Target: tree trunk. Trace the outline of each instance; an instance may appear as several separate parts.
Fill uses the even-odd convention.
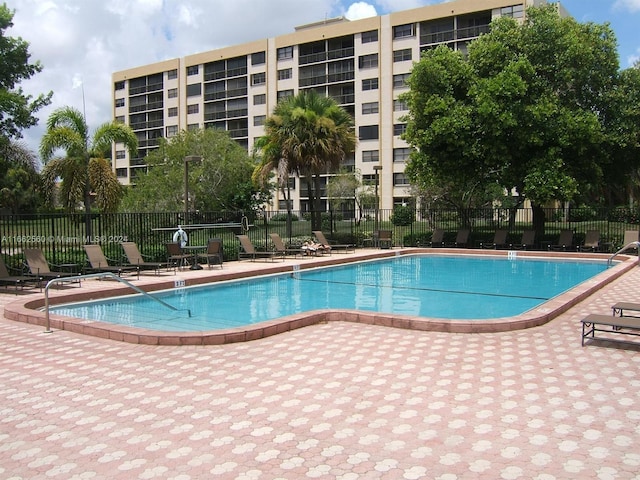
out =
[[[532,203],[533,223],[533,227],[535,231],[537,240],[543,238],[545,231],[546,214],[544,208],[537,204]]]
[[[314,202],[312,217],[312,222],[313,230],[322,230],[322,222],[321,199],[321,181],[320,175],[316,174],[313,177],[313,204]]]

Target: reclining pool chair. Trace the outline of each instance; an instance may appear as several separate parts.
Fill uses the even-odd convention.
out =
[[[492,242],[484,242],[480,244],[481,248],[492,249],[496,249],[506,247],[508,231],[507,229],[497,229]]]
[[[430,247],[442,247],[445,245],[444,240],[444,235],[445,233],[443,229],[437,228],[432,232],[432,235],[429,244]]]
[[[314,231],[312,232],[316,239],[318,243],[320,243],[325,249],[325,253],[327,250],[330,254],[332,250],[344,250],[344,253],[348,253],[350,250],[355,252],[355,245],[349,244],[333,244],[329,242],[325,236],[322,231]]]
[[[86,268],[86,271],[90,273],[98,273],[109,272],[122,276],[123,274],[134,273],[139,277],[139,268],[133,265],[127,266],[113,266],[109,264],[109,262],[105,256],[100,245],[92,244],[83,246],[87,255],[90,266]]]
[[[525,250],[534,248],[535,244],[535,230],[525,230],[522,235],[521,243],[517,244],[510,244],[509,249]]]
[[[549,246],[550,250],[560,251],[575,250],[574,243],[574,235],[573,230],[569,229],[564,229],[566,230],[562,230],[559,236],[558,244],[553,244]]]
[[[11,275],[8,270],[4,262],[2,255],[0,253],[0,285],[14,285],[17,294],[18,286],[21,290],[26,285],[32,284],[34,286],[40,286],[41,279],[35,276],[17,275]]]
[[[275,248],[275,251],[280,253],[284,256],[291,255],[295,257],[298,255],[305,257],[305,252],[302,248],[298,247],[294,247],[286,246],[283,241],[279,234],[275,233],[270,233],[270,236]]]
[[[147,270],[152,270],[156,275],[159,274],[159,270],[164,267],[168,267],[168,263],[146,261],[140,252],[136,242],[122,242],[121,245],[127,258],[128,265],[136,266],[140,271]]]
[[[28,248],[24,250],[24,254],[26,262],[31,274],[45,281],[68,277],[77,277],[76,273],[59,271],[52,271],[49,264],[44,255],[41,249]],[[76,282],[81,283],[79,279],[73,279],[68,282]]]
[[[276,257],[281,257],[284,262],[285,257],[282,253],[274,251],[260,251],[256,250],[256,249],[247,235],[236,235],[239,241],[240,241],[241,247],[238,252],[238,260],[249,258],[253,261],[257,258],[271,259],[272,260]]]

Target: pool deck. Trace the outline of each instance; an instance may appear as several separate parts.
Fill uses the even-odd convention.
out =
[[[366,323],[335,321],[322,322],[253,341],[213,345],[160,345],[136,344],[61,330],[45,333],[42,325],[4,319],[5,308],[43,298],[41,292],[0,293],[0,479],[286,479],[319,478],[348,480],[365,479],[640,479],[640,347],[600,342],[581,347],[581,318],[590,313],[610,314],[614,302],[640,302],[640,268],[634,266],[541,325],[530,328],[489,333],[465,333],[394,328]],[[281,262],[230,262],[221,270],[188,271],[159,276],[143,275],[133,284],[161,286],[177,277],[195,284],[217,275],[240,275],[303,262],[316,263],[366,257],[381,251],[359,251],[354,254]],[[116,286],[112,281],[86,280],[81,287],[52,289],[52,299],[82,290],[97,295]]]

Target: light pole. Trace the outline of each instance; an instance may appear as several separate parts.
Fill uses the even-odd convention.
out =
[[[379,226],[379,194],[378,194],[380,170],[382,170],[382,165],[376,165],[373,167],[375,174],[375,208],[374,231],[374,238],[377,244],[377,238]]]
[[[184,185],[185,191],[184,195],[185,199],[184,211],[185,212],[183,225],[188,223],[189,205],[189,185],[188,164],[191,162],[199,162],[202,160],[202,156],[190,155],[184,157]]]

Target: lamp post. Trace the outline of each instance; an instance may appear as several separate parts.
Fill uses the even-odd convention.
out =
[[[374,213],[375,211],[374,226],[374,238],[377,244],[377,237],[379,226],[379,193],[378,195],[380,169],[382,171],[382,165],[376,165],[373,167],[375,174],[375,208]]]
[[[188,164],[191,162],[199,162],[202,160],[202,156],[190,155],[184,157],[184,185],[185,191],[184,195],[185,199],[184,214],[184,224],[188,224],[189,204],[189,187]]]

